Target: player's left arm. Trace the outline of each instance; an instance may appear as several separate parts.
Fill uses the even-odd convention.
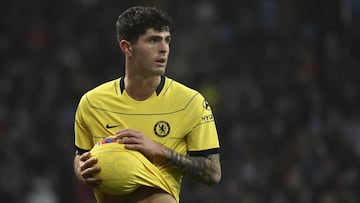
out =
[[[125,148],[139,151],[143,154],[150,160],[155,163],[169,164],[176,168],[180,172],[186,176],[210,185],[216,184],[220,181],[221,177],[221,172],[220,157],[219,153],[210,154],[205,156],[188,156],[180,154],[172,150],[161,144],[151,140],[145,135],[142,132],[131,129],[124,129],[117,132],[116,135],[119,140],[119,143],[125,144]]]
[[[220,157],[219,153],[212,154],[205,156],[188,156],[182,155],[170,149],[167,149],[167,161],[173,165],[176,169],[186,176],[204,183],[210,185],[216,184],[220,182],[221,178],[221,170]]]
[[[187,123],[183,126],[187,126],[186,135],[188,151],[188,155],[185,155],[171,149],[167,149],[166,156],[166,160],[170,163],[180,172],[185,176],[189,177],[209,185],[211,185],[219,183],[221,179],[221,168],[219,150],[219,142],[213,114],[209,104],[201,94],[196,94],[192,101],[189,104],[189,108],[187,109],[188,115],[186,121]]]

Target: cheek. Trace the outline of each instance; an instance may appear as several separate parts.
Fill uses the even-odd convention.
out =
[[[140,58],[146,59],[144,58],[149,58],[153,55],[152,54],[151,50],[146,50],[146,49],[144,50],[141,49],[137,50],[135,53],[134,51],[134,55],[137,55],[137,58],[142,59]]]
[[[140,60],[144,63],[148,63],[152,60],[151,59],[150,55],[146,53],[142,53],[141,56],[140,54],[138,60]]]
[[[140,66],[140,63],[142,67],[146,67],[150,65],[152,60],[151,57],[147,54],[143,52],[141,53],[139,53],[135,56],[137,57],[134,57],[137,62]]]
[[[136,61],[141,61],[146,60],[147,56],[147,54],[143,51],[138,50],[133,52],[133,57],[134,57]]]

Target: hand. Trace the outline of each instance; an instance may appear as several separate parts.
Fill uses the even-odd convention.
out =
[[[100,169],[101,168],[93,166],[97,163],[97,158],[90,158],[90,152],[86,152],[81,155],[78,153],[75,155],[78,156],[78,163],[76,169],[76,175],[81,182],[92,187],[100,187],[101,185],[102,179],[100,178],[94,177],[96,173],[100,173]]]
[[[124,144],[126,149],[135,150],[140,152],[150,160],[150,161],[159,163],[160,162],[166,157],[166,154],[168,149],[164,146],[159,143],[156,142],[147,137],[146,135],[141,132],[135,130],[129,129],[124,129],[120,131],[119,131],[115,134],[119,141],[117,142]]]

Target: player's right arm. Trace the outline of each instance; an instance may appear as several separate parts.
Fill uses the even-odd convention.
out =
[[[77,151],[76,151],[74,159],[74,172],[78,180],[83,183],[90,186],[95,187],[100,187],[102,180],[102,179],[95,177],[95,174],[100,172],[100,168],[94,166],[97,162],[97,158],[90,158],[90,153],[88,152],[81,154]]]

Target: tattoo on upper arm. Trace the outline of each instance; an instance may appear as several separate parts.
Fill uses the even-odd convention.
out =
[[[185,156],[178,153],[172,150],[169,150],[169,160],[177,170],[185,175],[200,181],[204,183],[209,185],[217,183],[220,179],[221,175],[220,158],[219,154],[214,154],[203,157]]]

